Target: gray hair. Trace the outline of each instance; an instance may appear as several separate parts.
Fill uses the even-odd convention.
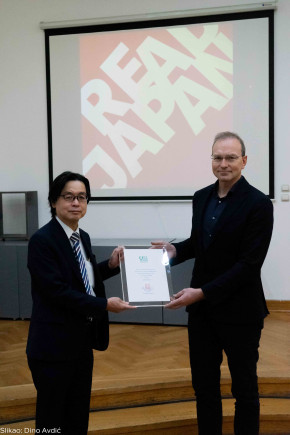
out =
[[[246,149],[243,140],[235,133],[227,131],[223,132],[221,132],[216,135],[212,146],[213,147],[218,140],[221,140],[231,138],[237,139],[240,142],[241,146],[241,150],[242,156],[245,156],[246,154]]]

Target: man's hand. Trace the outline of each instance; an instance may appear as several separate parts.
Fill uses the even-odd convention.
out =
[[[119,266],[120,262],[124,257],[124,247],[122,246],[117,246],[119,247],[115,248],[111,255],[111,256],[108,263],[110,269],[113,269]]]
[[[134,309],[138,308],[135,306],[130,306],[129,303],[122,300],[118,297],[112,297],[107,300],[107,311],[113,312],[115,313],[119,313],[126,310]]]
[[[174,299],[169,303],[165,305],[166,308],[173,309],[177,309],[191,304],[199,301],[205,298],[204,294],[201,288],[196,289],[194,288],[186,288],[174,295]]]
[[[176,257],[176,249],[173,245],[168,242],[162,241],[158,240],[160,241],[151,242],[152,248],[153,249],[161,249],[165,248],[168,254],[168,258],[170,259]]]

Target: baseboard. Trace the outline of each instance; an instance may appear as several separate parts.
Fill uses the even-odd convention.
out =
[[[275,311],[290,311],[290,300],[267,300],[267,305],[270,312]]]

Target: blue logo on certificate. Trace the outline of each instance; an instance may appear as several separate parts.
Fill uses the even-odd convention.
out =
[[[148,257],[146,256],[139,256],[139,259],[141,263],[148,263]]]

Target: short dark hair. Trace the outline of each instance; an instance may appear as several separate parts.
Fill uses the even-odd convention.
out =
[[[68,171],[65,171],[56,177],[52,183],[50,187],[48,198],[49,203],[52,217],[56,216],[56,211],[52,204],[55,203],[61,194],[62,191],[67,182],[72,181],[79,181],[83,182],[86,188],[86,193],[88,198],[87,201],[88,204],[91,198],[90,185],[89,181],[86,177],[81,174]]]
[[[221,132],[216,135],[214,139],[214,141],[212,147],[213,149],[214,144],[219,140],[227,139],[230,138],[234,138],[238,140],[240,142],[241,146],[241,150],[242,156],[245,156],[246,154],[246,150],[244,142],[240,137],[238,134],[228,131],[224,131],[226,132]]]

